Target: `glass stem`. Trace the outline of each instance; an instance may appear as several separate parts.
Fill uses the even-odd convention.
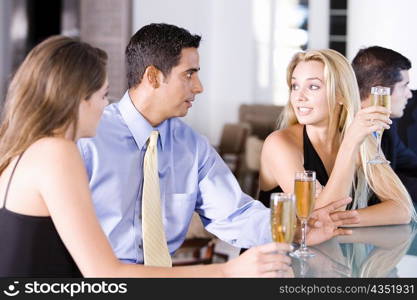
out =
[[[378,156],[381,157],[382,157],[381,140],[382,142],[382,132],[380,131],[376,131],[376,141],[378,149]]]
[[[306,244],[306,238],[307,220],[301,220],[301,224],[302,224],[301,228],[302,232],[301,245],[301,251],[305,251],[307,249]]]

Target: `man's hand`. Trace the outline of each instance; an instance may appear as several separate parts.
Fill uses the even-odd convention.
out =
[[[313,211],[309,220],[309,229],[307,232],[307,245],[312,245],[321,243],[338,235],[348,235],[352,233],[352,231],[347,229],[339,228],[339,226],[345,226],[359,223],[359,215],[356,210],[344,211],[339,211],[336,209],[342,208],[352,201],[351,197],[332,202],[326,206]]]

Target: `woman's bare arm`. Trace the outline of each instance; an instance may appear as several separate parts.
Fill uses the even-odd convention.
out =
[[[90,194],[86,172],[77,148],[73,142],[57,138],[47,138],[33,149],[35,159],[39,160],[40,173],[37,179],[39,191],[47,206],[53,221],[61,238],[84,276],[89,277],[205,277],[274,276],[277,269],[288,269],[290,259],[285,255],[277,254],[275,250],[289,251],[290,246],[286,244],[278,244],[274,243],[252,248],[239,257],[224,264],[215,264],[207,266],[193,266],[169,268],[152,267],[124,264],[117,259],[96,217]]]

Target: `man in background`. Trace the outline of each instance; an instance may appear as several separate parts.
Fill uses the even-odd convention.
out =
[[[372,86],[384,86],[391,88],[391,118],[397,119],[403,116],[407,102],[412,96],[409,86],[409,69],[411,69],[411,63],[409,59],[394,50],[377,46],[373,46],[359,50],[352,62],[352,66],[355,72],[359,87],[362,104],[362,108],[371,105],[370,91]],[[413,201],[417,201],[417,154],[410,149],[403,143],[398,134],[394,125],[390,130],[385,130],[382,138],[381,147],[387,159],[391,162],[391,166],[403,182],[411,196]]]

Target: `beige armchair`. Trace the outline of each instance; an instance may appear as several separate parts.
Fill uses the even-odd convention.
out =
[[[244,155],[244,167],[241,172],[245,178],[243,181],[245,183],[243,189],[254,198],[258,198],[260,158],[263,142],[268,135],[276,129],[278,119],[283,109],[283,106],[269,105],[241,105],[239,111],[239,122],[248,124],[250,128],[250,133],[246,140]]]
[[[243,157],[244,150],[245,148],[246,140],[250,132],[250,126],[245,123],[226,123],[223,128],[221,139],[218,149],[220,155],[232,171],[236,177],[238,177]]]

